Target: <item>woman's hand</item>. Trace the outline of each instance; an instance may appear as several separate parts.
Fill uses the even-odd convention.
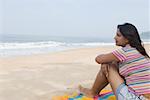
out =
[[[106,54],[98,55],[95,59],[95,61],[99,64],[112,63],[110,62],[116,61],[114,62],[119,62],[119,59],[115,57],[112,53],[110,53]]]

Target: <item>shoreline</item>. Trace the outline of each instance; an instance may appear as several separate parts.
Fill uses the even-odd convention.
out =
[[[64,44],[66,43],[62,44],[56,44],[54,47],[54,44],[44,43],[38,44],[37,42],[36,44],[28,43],[28,45],[22,44],[10,44],[8,45],[7,43],[5,44],[1,44],[0,47],[0,58],[16,57],[19,56],[28,56],[33,55],[44,54],[49,53],[62,52],[68,50],[78,49],[83,48],[89,48],[102,47],[106,47],[115,46],[115,44],[113,43],[105,43],[95,42],[93,43],[74,43]],[[150,45],[150,42],[144,42],[144,45]],[[7,44],[8,46],[7,48]]]
[[[113,45],[109,45],[108,43],[108,45],[94,46],[78,47],[76,47],[72,48],[74,47],[62,50],[51,51],[47,52],[49,51],[45,52],[37,53],[33,54],[29,54],[19,55],[12,55],[4,56],[0,56],[0,60],[2,58],[14,58],[26,56],[40,55],[51,54],[53,54],[63,52],[72,51],[80,49],[84,49],[95,48],[99,48],[103,47],[107,48],[105,47],[110,48],[115,46]]]

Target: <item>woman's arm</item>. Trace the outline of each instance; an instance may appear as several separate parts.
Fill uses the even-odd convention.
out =
[[[98,64],[109,63],[113,62],[114,61],[119,62],[119,59],[112,54],[114,53],[110,53],[106,54],[98,55],[95,59],[95,60]]]

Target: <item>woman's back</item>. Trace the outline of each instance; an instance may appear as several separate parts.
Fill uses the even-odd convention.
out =
[[[119,66],[119,70],[120,76],[121,74],[124,78],[126,82],[126,83],[130,89],[128,89],[132,91],[130,92],[133,92],[139,95],[140,94],[146,94],[150,93],[150,59],[144,56],[135,49],[137,48],[134,48],[129,45],[126,46],[120,49],[113,51],[113,53],[120,61]]]

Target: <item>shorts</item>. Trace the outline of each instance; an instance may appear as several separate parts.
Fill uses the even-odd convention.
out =
[[[134,93],[130,92],[127,86],[128,85],[126,85],[123,83],[119,85],[116,91],[116,96],[117,94],[116,98],[117,96],[117,100],[149,100],[147,99],[142,95],[135,95]]]

